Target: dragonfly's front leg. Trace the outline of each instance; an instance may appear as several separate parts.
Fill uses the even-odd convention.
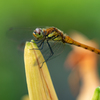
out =
[[[36,48],[33,48],[31,50],[35,49],[34,50],[42,50],[44,45],[44,40],[40,40],[40,41],[38,41],[38,43],[36,43],[37,44],[40,43],[38,47],[39,47],[39,49]],[[40,43],[41,42],[41,43]]]
[[[32,42],[38,44],[44,40],[33,40],[36,42]]]

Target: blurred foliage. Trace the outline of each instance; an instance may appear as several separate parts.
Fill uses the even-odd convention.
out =
[[[17,44],[15,41],[11,41],[7,38],[6,34],[8,29],[11,27],[20,27],[41,26],[54,26],[68,33],[68,31],[72,30],[76,30],[79,31],[84,34],[91,39],[95,38],[98,42],[99,44],[100,40],[99,38],[100,36],[100,12],[99,14],[100,6],[100,1],[96,0],[61,0],[63,1],[57,0],[53,1],[53,0],[50,1],[46,0],[10,0],[6,1],[2,0],[0,2],[0,53],[0,100],[20,100],[20,99],[23,95],[27,94],[27,90],[25,78],[24,66],[24,62],[23,58],[22,53],[17,50]],[[74,99],[69,91],[69,87],[67,85],[67,78],[68,74],[63,67],[63,64],[65,57],[68,53],[71,47],[67,47],[66,51],[67,53],[62,56],[59,57],[62,59],[55,60],[55,61],[60,63],[58,63],[53,66],[52,62],[49,64],[51,64],[50,71],[54,84],[58,97],[61,100],[65,100],[67,99],[74,100]],[[58,71],[54,71],[57,67]],[[54,66],[57,66],[56,68]],[[61,57],[65,56],[62,58]]]

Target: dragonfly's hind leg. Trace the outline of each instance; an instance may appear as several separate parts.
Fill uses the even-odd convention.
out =
[[[39,68],[42,68],[43,64],[49,60],[53,55],[54,53],[48,41],[47,42],[47,43],[49,47],[51,53],[50,54],[48,58],[43,62],[41,67]]]

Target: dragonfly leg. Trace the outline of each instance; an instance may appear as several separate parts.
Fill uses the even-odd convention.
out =
[[[29,49],[32,50],[42,50],[44,45],[44,41],[38,46],[39,48],[40,49],[35,48]]]
[[[40,43],[38,47],[42,47],[41,46],[44,42],[44,40],[42,40],[41,43],[39,42]]]
[[[44,45],[44,41],[40,44],[41,48],[38,49],[41,50],[42,50]]]
[[[51,58],[52,57],[54,53],[48,41],[47,40],[48,47],[49,45],[50,52],[51,52],[49,56],[42,64],[41,68],[42,68],[43,64],[49,60],[49,58]]]
[[[33,40],[36,42],[32,42],[37,44],[39,43],[44,40],[39,40],[41,41],[37,40]]]

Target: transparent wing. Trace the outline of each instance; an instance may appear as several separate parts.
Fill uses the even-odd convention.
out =
[[[52,50],[54,54],[50,57],[51,53],[50,49],[46,41],[45,41],[43,48],[41,51],[43,55],[44,56],[45,62],[48,59],[48,61],[55,58],[55,57],[59,56],[64,50],[65,49],[65,44],[60,41],[51,41],[49,43]],[[39,44],[38,45],[39,45]],[[40,47],[39,47],[40,48]],[[49,57],[50,57],[50,58]],[[48,58],[49,58],[49,59]]]
[[[14,27],[10,28],[7,32],[7,37],[12,40],[15,41],[19,41],[32,39],[34,37],[32,35],[34,29],[36,29],[32,27],[24,28],[12,28]]]
[[[26,41],[31,41],[33,39],[34,40],[35,39],[33,35],[32,34],[34,30],[35,29],[38,27],[29,27],[27,28],[10,28],[7,32],[7,37],[10,39],[14,41],[19,42],[17,48],[22,51],[23,51],[24,47]],[[53,52],[54,53],[52,57],[49,58],[49,60],[50,60],[54,58],[63,52],[65,45],[65,44],[60,41],[49,41],[50,46]],[[46,40],[44,43],[43,49],[41,51],[46,61],[46,58],[47,60],[50,55],[51,54],[49,46],[48,47]],[[40,45],[38,44],[37,44],[38,46]]]
[[[16,28],[13,27],[9,28],[7,32],[6,33],[7,38],[8,38],[12,41],[14,42],[12,43],[17,42],[18,43],[17,48],[18,50],[23,51],[24,50],[25,42],[28,41],[35,40],[34,35],[33,37],[33,32],[37,27],[36,25],[35,27],[31,27],[19,28],[18,27]]]
[[[23,41],[23,40],[26,41],[26,40],[28,41],[28,40],[36,39],[33,37],[32,33],[33,33],[33,32],[36,28],[45,28],[44,26],[33,26],[34,27],[14,28],[14,27],[9,28],[8,31],[6,32],[6,35],[9,39],[13,40],[13,41],[20,42],[20,41]],[[46,27],[46,28],[48,28]]]

